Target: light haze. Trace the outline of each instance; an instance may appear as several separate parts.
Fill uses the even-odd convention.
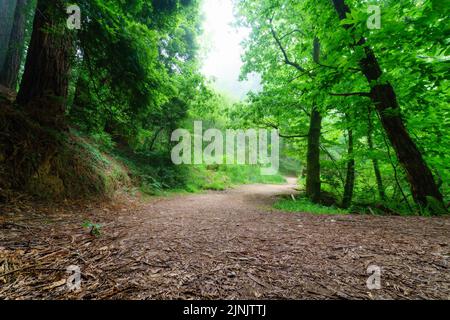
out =
[[[243,64],[241,56],[244,52],[241,42],[249,36],[250,30],[232,25],[236,19],[233,12],[233,0],[203,0],[202,10],[205,19],[203,25],[204,33],[201,38],[203,50],[203,65],[201,69],[202,73],[209,79],[214,81],[215,88],[235,99],[243,99],[250,90],[254,91],[258,91],[260,87],[260,77],[257,75],[249,75],[248,81],[239,81],[240,70]]]

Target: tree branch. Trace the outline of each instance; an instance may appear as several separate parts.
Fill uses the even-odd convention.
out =
[[[278,126],[274,124],[265,122],[264,125],[265,125],[277,130],[278,131],[278,135],[283,138],[289,138],[287,139],[294,138],[304,138],[308,137],[308,134],[303,134],[291,135],[281,134]]]
[[[296,29],[294,30],[293,30],[284,35],[279,38],[280,41],[287,37],[288,36],[292,34],[297,32],[304,36],[306,35],[301,31],[302,30]]]
[[[273,21],[272,17],[269,21],[270,21],[270,26],[272,35],[282,53],[284,58],[285,64],[289,65],[293,67],[302,72],[306,73],[308,71],[294,61],[291,61],[289,58],[285,49],[282,45],[280,40],[277,35],[273,27],[272,21]]]
[[[309,136],[307,134],[291,135],[286,135],[279,133],[278,134],[280,137],[289,139],[294,138],[305,138]]]

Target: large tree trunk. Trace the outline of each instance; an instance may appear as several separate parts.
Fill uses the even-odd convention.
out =
[[[353,153],[354,151],[354,146],[353,131],[350,127],[348,130],[348,157],[347,166],[346,179],[344,189],[344,193],[342,201],[342,207],[347,209],[350,205],[353,197],[354,186],[355,182],[355,161]]]
[[[16,89],[18,76],[20,68],[22,55],[24,44],[24,39],[26,20],[26,11],[28,0],[17,0],[17,4],[15,10],[14,21],[11,32],[8,49],[5,60],[0,71],[0,84],[14,90]]]
[[[21,105],[25,107],[32,117],[43,124],[60,127],[64,126],[64,118],[65,106],[68,93],[68,84],[69,80],[71,56],[73,51],[71,42],[66,24],[66,19],[65,8],[62,0],[38,0],[37,7],[38,14],[35,15],[32,35],[29,48],[23,77],[17,98],[17,102]]]
[[[308,135],[307,158],[306,189],[306,193],[308,197],[312,202],[317,203],[320,201],[321,191],[320,166],[320,142],[321,130],[322,116],[315,106],[311,112],[309,132]]]
[[[355,45],[364,47],[365,57],[361,59],[359,63],[362,71],[368,82],[372,86],[371,93],[371,99],[375,106],[380,116],[382,124],[402,166],[404,169],[411,188],[412,195],[415,201],[420,205],[425,207],[428,203],[427,197],[435,198],[443,207],[443,198],[435,182],[432,174],[416,145],[409,135],[400,114],[400,109],[395,92],[392,86],[389,82],[381,82],[382,71],[373,51],[366,43],[365,39],[361,38]],[[344,0],[332,0],[335,8],[341,20],[345,18],[350,11]],[[344,25],[345,28],[349,29],[350,25]]]
[[[376,180],[377,184],[378,191],[380,198],[382,201],[386,201],[386,196],[384,188],[383,183],[381,172],[379,168],[378,160],[376,158],[372,158],[372,161]],[[367,137],[369,149],[372,153],[375,150],[373,142],[373,130],[372,113],[370,108],[369,107],[368,114],[368,128]]]
[[[16,4],[16,0],[0,0],[0,67],[3,66],[6,57],[9,44],[10,35],[13,23]]]

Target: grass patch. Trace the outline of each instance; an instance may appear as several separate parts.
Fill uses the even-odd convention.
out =
[[[303,212],[322,215],[323,214],[331,215],[338,214],[348,214],[350,211],[334,207],[329,207],[317,204],[315,204],[304,198],[301,198],[296,200],[288,199],[282,199],[278,201],[274,204],[274,208],[284,211],[291,212]]]

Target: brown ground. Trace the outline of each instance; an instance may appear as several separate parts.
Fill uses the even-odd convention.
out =
[[[361,299],[450,299],[450,275],[448,262],[450,238],[450,218],[440,218],[359,216],[318,216],[306,213],[293,214],[274,211],[270,206],[278,194],[293,193],[292,185],[248,185],[224,192],[210,192],[199,195],[187,195],[143,201],[127,199],[115,204],[89,206],[69,204],[59,209],[42,206],[0,207],[0,298],[7,299],[41,298],[46,299],[178,299]],[[79,265],[83,274],[81,292],[69,292],[65,286],[66,268],[70,265]],[[366,286],[368,265],[382,266],[381,290],[369,290]],[[85,218],[103,224],[101,237],[95,238],[81,226]]]

